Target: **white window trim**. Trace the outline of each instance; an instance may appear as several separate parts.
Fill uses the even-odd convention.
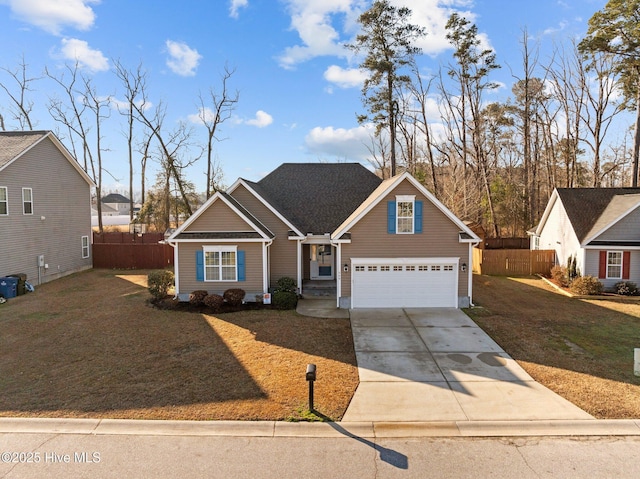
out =
[[[415,195],[396,195],[396,234],[415,234]],[[411,231],[400,231],[399,222],[401,218],[405,219],[410,217],[400,217],[399,212],[399,203],[411,203],[412,207],[411,226]]]
[[[619,250],[610,250],[612,251],[607,251],[606,276],[607,279],[622,279],[623,275],[623,269],[624,255],[623,251]],[[611,253],[620,255],[620,263],[618,264],[610,263],[609,256]],[[613,276],[609,274],[609,270],[610,266],[615,267],[619,266],[620,270],[620,276]]]
[[[4,203],[6,206],[6,213],[0,213],[0,216],[7,216],[9,215],[9,211],[8,192],[8,187],[2,186],[0,186],[0,190],[4,190],[5,194],[5,198],[4,200],[0,200],[0,203]]]
[[[33,215],[34,213],[34,208],[33,193],[32,188],[27,187],[23,187],[22,190],[22,197],[23,215]],[[25,205],[30,202],[31,208],[31,212],[29,213],[28,214],[25,210]],[[26,190],[30,192],[30,201],[26,201],[25,198],[25,194]]]
[[[203,254],[204,282],[238,282],[238,264],[237,245],[222,245],[208,246],[206,244],[203,248]],[[207,267],[206,260],[208,252],[216,252],[220,254],[224,252],[233,252],[235,255],[235,267],[234,269],[235,275],[234,279],[209,279],[207,276]],[[220,263],[217,267],[219,272],[219,277],[222,278],[222,270],[223,266],[221,260]],[[213,266],[209,266],[211,269]]]
[[[90,256],[89,236],[85,235],[84,234],[81,238],[82,256],[83,259],[89,258]]]

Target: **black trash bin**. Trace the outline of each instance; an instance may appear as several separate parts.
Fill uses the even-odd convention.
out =
[[[14,273],[16,274],[11,274],[6,276],[12,278],[17,278],[16,292],[18,296],[21,295],[26,294],[26,285],[27,275],[24,273]]]

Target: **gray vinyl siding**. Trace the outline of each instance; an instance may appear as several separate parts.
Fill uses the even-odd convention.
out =
[[[398,257],[407,258],[446,257],[459,258],[460,264],[469,262],[469,244],[459,242],[460,228],[454,223],[415,188],[408,181],[404,181],[391,192],[351,229],[351,243],[342,245],[341,265],[349,264],[349,272],[341,272],[341,296],[348,298],[351,294],[351,258],[389,258]],[[391,234],[387,232],[387,201],[395,201],[396,195],[416,195],[416,201],[423,201],[423,232],[416,234]],[[459,272],[458,297],[468,297],[468,275]]]
[[[258,200],[254,195],[240,184],[231,194],[239,203],[249,211],[267,227],[275,236],[272,244],[269,248],[269,262],[270,282],[273,286],[278,279],[286,276],[297,280],[297,241],[288,240],[288,231],[291,229],[280,219]]]
[[[638,241],[640,238],[640,208],[637,208],[600,235],[592,240],[603,241]]]
[[[92,267],[91,248],[89,258],[82,258],[82,236],[88,236],[91,243],[91,205],[90,186],[50,140],[46,138],[0,172],[0,185],[8,188],[9,216],[0,216],[0,276],[17,273],[26,273],[29,283],[38,284],[37,256],[43,254],[49,269],[42,268],[40,278],[43,283],[71,273]],[[32,188],[33,214],[23,215],[22,188]]]
[[[232,288],[242,288],[248,295],[264,294],[262,280],[262,243],[226,243],[237,247],[237,249],[245,251],[245,268],[246,281],[228,282],[205,282],[196,280],[196,251],[202,251],[205,244],[221,246],[225,243],[178,243],[179,290],[177,294],[186,295],[196,290],[205,290],[209,292],[222,295],[225,290]]]

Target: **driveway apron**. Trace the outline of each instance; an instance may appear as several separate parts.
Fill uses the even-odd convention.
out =
[[[417,309],[359,309],[351,311],[351,322],[360,379],[360,383],[342,421],[348,422],[367,421],[421,422],[425,421],[548,420],[594,419],[590,415],[535,381],[461,310],[449,308],[423,308]]]

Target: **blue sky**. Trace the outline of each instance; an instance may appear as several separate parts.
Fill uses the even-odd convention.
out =
[[[366,161],[370,129],[357,123],[356,114],[363,111],[360,93],[363,75],[357,70],[358,61],[341,46],[357,34],[357,17],[371,2],[359,0],[120,0],[0,0],[0,66],[15,71],[23,55],[31,76],[41,76],[46,65],[51,72],[62,72],[63,64],[78,61],[84,73],[91,76],[101,95],[122,99],[122,90],[113,72],[114,59],[133,69],[141,62],[148,73],[149,100],[154,104],[163,101],[168,107],[166,124],[170,127],[198,113],[198,93],[220,88],[220,76],[226,64],[235,71],[228,85],[241,95],[232,119],[221,125],[224,141],[217,144],[217,154],[227,185],[241,177],[256,181],[283,162],[340,161]],[[392,4],[409,6],[414,12],[413,22],[426,27],[428,34],[420,44],[424,52],[418,63],[426,75],[453,61],[443,25],[454,10],[476,23],[485,43],[494,49],[502,68],[492,78],[506,86],[491,94],[499,101],[509,96],[513,75],[521,76],[521,42],[523,27],[540,47],[541,63],[552,52],[553,44],[584,36],[590,16],[605,5],[607,0],[391,0]],[[106,190],[127,184],[126,147],[120,115],[115,110],[105,124],[105,166],[115,178],[105,177]],[[46,110],[47,98],[59,94],[49,80],[42,80],[32,83],[36,129],[58,129]],[[188,176],[200,190],[204,189],[204,162],[189,169]],[[0,109],[8,128],[12,126],[4,92],[0,91]],[[192,122],[196,137],[204,142],[204,127]],[[12,80],[0,70],[0,80],[9,85]],[[153,173],[147,174],[147,184],[153,183]]]

